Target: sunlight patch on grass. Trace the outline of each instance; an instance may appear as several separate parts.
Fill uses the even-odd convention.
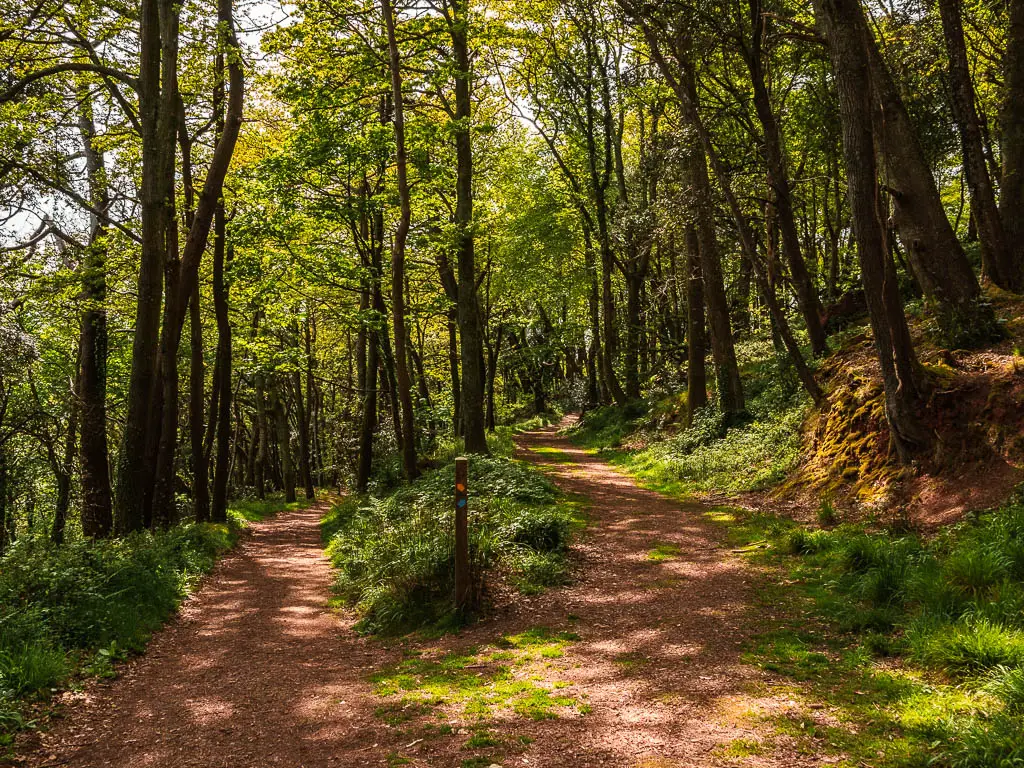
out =
[[[529,451],[545,457],[558,464],[571,464],[575,463],[574,457],[569,453],[561,449],[545,446],[540,446],[536,447],[530,447]]]
[[[492,646],[436,655],[411,654],[400,663],[371,677],[378,695],[390,701],[377,711],[380,719],[402,717],[411,712],[410,719],[421,716],[431,709],[442,709],[459,719],[476,723],[488,723],[492,717],[513,715],[536,720],[556,718],[564,712],[580,713],[581,702],[570,696],[555,692],[569,687],[568,683],[558,680],[549,681],[550,671],[545,668],[555,659],[562,658],[567,647],[580,638],[572,632],[558,632],[538,626],[518,634],[504,636]]]
[[[647,559],[652,562],[661,563],[675,559],[679,556],[681,551],[679,545],[672,543],[658,543],[647,553]]]
[[[262,500],[258,499],[238,499],[231,502],[228,507],[229,513],[246,522],[259,522],[281,512],[289,511],[306,508],[312,504],[312,500],[302,499],[287,504],[281,496],[273,496]]]
[[[765,746],[762,742],[753,739],[745,738],[738,738],[722,746],[715,750],[720,756],[731,759],[739,759],[761,755],[766,751]]]

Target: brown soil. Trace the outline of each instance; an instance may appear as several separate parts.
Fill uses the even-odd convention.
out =
[[[516,740],[488,753],[502,766],[708,766],[737,764],[722,748],[735,740],[764,741],[763,754],[744,758],[744,766],[816,765],[835,761],[795,752],[784,738],[760,733],[760,715],[789,713],[828,719],[828,712],[808,710],[758,670],[740,662],[741,647],[758,621],[753,609],[755,575],[722,544],[720,527],[706,519],[704,506],[675,502],[643,489],[548,428],[520,436],[521,457],[545,465],[563,491],[585,497],[591,524],[577,547],[576,577],[572,585],[529,598],[518,596],[463,632],[434,641],[413,637],[391,644],[357,637],[348,618],[328,609],[330,569],[321,552],[317,524],[324,504],[259,523],[237,552],[224,560],[193,602],[113,684],[96,684],[67,702],[65,718],[23,750],[24,766],[214,768],[417,765],[437,767],[457,766],[481,753],[465,747],[471,722],[460,712],[443,709],[409,713],[410,721],[389,726],[376,710],[384,703],[367,679],[411,650],[427,655],[491,644],[504,635],[539,626],[572,631],[579,636],[540,675],[569,683],[561,692],[588,704],[590,711],[537,722],[510,714],[494,727]],[[651,561],[647,553],[658,544],[676,544],[679,554],[666,562]],[[435,729],[428,738],[419,735],[429,720]],[[452,731],[435,732],[440,718]]]

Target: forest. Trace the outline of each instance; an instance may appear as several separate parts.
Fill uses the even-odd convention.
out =
[[[1024,759],[1024,64],[1024,0],[296,0],[286,3],[222,0],[0,0],[0,657],[0,765],[142,766],[390,765],[463,766],[1014,766]],[[468,530],[464,537],[453,504],[456,457],[469,457]]]

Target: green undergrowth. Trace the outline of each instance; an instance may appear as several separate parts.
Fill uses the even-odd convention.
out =
[[[449,652],[409,649],[402,661],[373,675],[370,679],[383,702],[375,715],[389,726],[403,729],[404,736],[412,741],[456,733],[464,737],[463,748],[474,755],[467,757],[462,764],[488,766],[529,743],[529,739],[514,734],[516,720],[544,720],[585,715],[590,709],[582,698],[570,693],[568,681],[550,680],[552,671],[572,643],[580,639],[575,633],[534,626],[519,634],[505,635],[490,645]]]
[[[733,426],[727,426],[719,412],[713,407],[698,410],[690,427],[670,430],[657,430],[657,419],[670,409],[681,419],[680,409],[685,413],[685,402],[673,396],[650,403],[641,402],[624,407],[610,406],[596,409],[585,415],[570,433],[572,441],[583,447],[596,450],[611,463],[626,470],[646,486],[673,495],[713,492],[741,492],[761,489],[781,482],[798,463],[801,449],[801,427],[810,407],[808,397],[794,388],[792,382],[773,361],[760,363],[756,375],[745,382],[748,396],[748,417]],[[644,447],[636,449],[623,449],[626,440]]]
[[[554,464],[570,464],[575,463],[572,455],[565,451],[556,448],[544,446],[530,448],[530,451],[544,457]]]
[[[349,496],[329,512],[322,525],[328,555],[337,571],[336,592],[340,601],[360,613],[359,630],[393,635],[425,627],[440,631],[457,626],[461,619],[453,614],[454,572],[453,456],[411,483],[380,493]],[[469,467],[469,547],[476,602],[484,600],[491,575],[499,574],[522,593],[531,594],[566,581],[568,573],[567,550],[573,529],[582,523],[581,503],[561,496],[540,470],[499,453],[511,454],[511,436],[496,438],[509,441],[507,450],[492,442],[493,457],[472,456]]]
[[[759,630],[747,650],[747,660],[790,680],[802,705],[796,711],[766,716],[768,724],[808,754],[832,753],[846,766],[945,766],[949,768],[999,768],[1024,765],[1024,501],[1020,497],[1001,509],[972,517],[931,539],[851,525],[812,530],[775,516],[718,510],[710,515],[727,526],[732,545],[769,572],[759,598]]]
[[[121,539],[100,541],[74,540],[57,547],[44,538],[21,537],[0,560],[0,753],[12,743],[15,731],[33,725],[27,704],[45,699],[53,692],[86,676],[113,676],[115,662],[143,649],[150,636],[175,610],[222,553],[233,546],[246,522],[261,519],[284,505],[279,501],[242,501],[232,506],[227,524],[185,524],[166,531],[136,533]]]

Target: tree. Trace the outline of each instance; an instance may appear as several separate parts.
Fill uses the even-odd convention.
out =
[[[895,268],[885,244],[885,230],[875,157],[875,140],[872,122],[872,100],[869,56],[864,35],[863,16],[858,0],[815,0],[815,14],[828,40],[831,63],[838,92],[843,130],[843,143],[854,229],[874,340],[880,362],[885,393],[886,413],[896,451],[905,461],[928,446],[929,437],[920,420],[924,404],[925,383],[915,355],[895,279]]]

